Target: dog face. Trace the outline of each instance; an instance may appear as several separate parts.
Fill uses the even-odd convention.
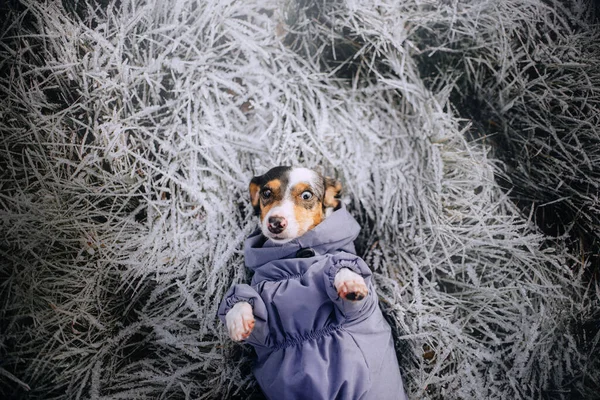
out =
[[[256,213],[260,219],[260,225],[263,235],[277,243],[284,243],[302,235],[323,221],[329,213],[338,208],[340,204],[339,196],[342,187],[340,182],[323,176],[317,172],[306,168],[297,168],[280,166],[272,169],[263,175],[254,177],[251,181],[249,187],[251,201]]]

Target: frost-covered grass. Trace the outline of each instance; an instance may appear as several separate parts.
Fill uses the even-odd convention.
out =
[[[504,186],[511,189],[511,196],[525,213],[532,212],[537,223],[545,233],[554,236],[567,235],[570,248],[583,259],[585,266],[597,280],[600,269],[600,168],[600,41],[600,4],[592,1],[555,1],[473,2],[453,9],[449,8],[445,18],[435,18],[435,24],[421,31],[420,63],[429,73],[424,76],[430,87],[443,86],[454,79],[452,99],[457,112],[475,121],[478,127],[472,132],[495,146],[495,154],[507,165]]]
[[[599,298],[595,281],[583,278],[587,260],[574,253],[565,238],[547,238],[495,182],[503,166],[491,158],[487,142],[466,140],[474,129],[455,113],[462,93],[479,93],[499,117],[525,124],[543,117],[548,126],[565,127],[569,118],[555,111],[545,115],[527,114],[546,100],[569,95],[565,90],[543,92],[543,86],[587,90],[589,110],[597,110],[598,71],[579,66],[556,68],[534,78],[536,86],[511,103],[509,94],[520,87],[510,77],[528,73],[514,57],[520,46],[508,21],[529,21],[531,29],[543,29],[547,14],[559,15],[564,10],[541,2],[475,2],[459,6],[378,0],[376,5],[357,2],[157,1],[96,4],[80,1],[64,7],[54,2],[13,5],[0,33],[0,214],[1,231],[0,394],[34,398],[261,398],[250,372],[249,351],[231,342],[216,317],[217,306],[231,283],[248,279],[243,263],[242,242],[255,226],[245,188],[252,176],[278,164],[302,164],[339,177],[344,182],[346,202],[363,227],[359,249],[376,273],[380,301],[395,331],[405,386],[413,399],[578,398],[593,394],[598,381],[597,332],[580,328],[596,316]],[[560,33],[588,56],[580,59],[565,53],[561,63],[580,63],[598,58],[597,31]],[[594,113],[581,107],[577,131],[561,132],[560,140],[595,141]],[[575,207],[594,193],[569,184],[566,203]],[[531,182],[508,169],[508,179],[548,191],[546,182],[532,175]],[[479,55],[488,72],[464,68]],[[515,127],[504,135],[522,142],[526,131]],[[570,146],[553,150],[584,163]],[[583,68],[590,78],[588,86],[576,76]],[[590,185],[597,184],[597,169],[588,170]],[[436,45],[443,57],[426,61]],[[581,145],[589,159],[599,148]],[[583,215],[598,219],[597,210],[588,207]],[[443,41],[457,36],[466,48]]]

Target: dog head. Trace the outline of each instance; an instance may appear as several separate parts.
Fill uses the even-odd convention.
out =
[[[334,210],[340,207],[339,197],[342,187],[340,182],[323,176],[317,172],[306,168],[299,168],[280,166],[271,169],[263,175],[254,177],[251,181],[249,187],[251,201],[256,213],[260,219],[260,225],[263,235],[277,243],[284,243],[302,235],[320,223]]]

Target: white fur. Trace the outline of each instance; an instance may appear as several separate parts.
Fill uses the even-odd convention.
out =
[[[289,182],[288,187],[286,193],[286,197],[289,196],[292,188],[299,183],[307,183],[312,186],[315,186],[316,173],[310,169],[304,168],[295,168],[290,171],[289,176]]]
[[[366,286],[364,279],[358,274],[347,268],[341,268],[336,275],[334,279],[334,285],[337,291],[342,285],[346,283],[354,283],[361,284]]]
[[[334,279],[334,285],[339,296],[345,300],[355,302],[363,300],[368,294],[368,289],[364,280],[360,275],[346,268],[343,268],[339,270]],[[350,299],[349,297],[350,293],[354,295]]]
[[[277,243],[284,243],[289,241],[298,236],[299,229],[299,225],[295,218],[294,209],[294,203],[287,194],[281,204],[275,207],[271,208],[264,218],[261,224],[261,228],[264,235],[270,238]],[[282,233],[275,235],[268,230],[268,219],[272,216],[284,217],[287,221],[287,226]]]
[[[249,335],[253,328],[254,322],[252,307],[248,302],[240,302],[235,304],[225,316],[228,333],[232,340],[236,341],[240,341]]]

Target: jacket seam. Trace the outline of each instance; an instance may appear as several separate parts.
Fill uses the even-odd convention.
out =
[[[290,338],[282,342],[276,344],[272,347],[273,351],[277,351],[286,348],[300,345],[307,341],[312,340],[318,339],[322,337],[327,336],[339,331],[344,331],[345,329],[343,325],[335,325],[337,326],[330,325],[318,330],[315,330],[299,336]]]
[[[264,282],[272,283],[276,283],[286,281],[293,279],[298,279],[302,278],[305,274],[306,273],[299,273],[297,274],[290,275],[277,279],[264,279],[252,285],[253,286],[259,285],[260,284]]]

